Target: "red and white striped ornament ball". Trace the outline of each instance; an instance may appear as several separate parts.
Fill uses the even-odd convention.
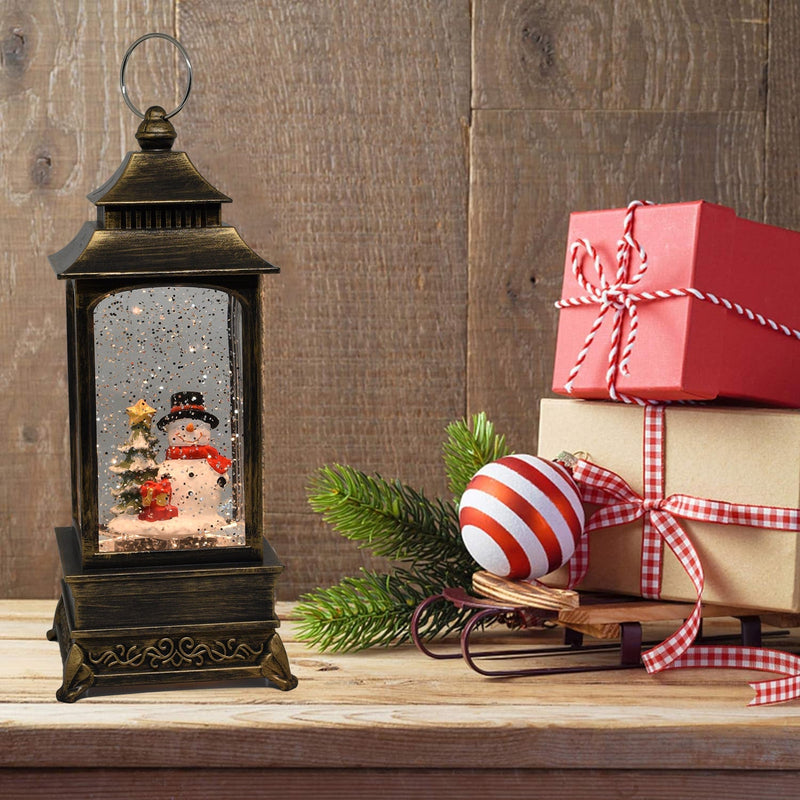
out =
[[[489,464],[478,471],[468,484],[459,504],[459,519],[463,541],[469,553],[482,568],[496,575],[512,579],[535,580],[557,569],[571,557],[583,532],[585,519],[579,492],[569,472],[560,464],[530,455],[509,455]]]

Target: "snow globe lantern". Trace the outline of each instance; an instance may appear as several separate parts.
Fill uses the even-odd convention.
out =
[[[156,105],[141,115],[124,93],[124,61],[121,83],[126,101],[143,120],[136,134],[142,150],[128,153],[115,175],[88,197],[97,209],[97,221],[86,223],[72,242],[50,260],[66,287],[73,522],[56,532],[63,573],[62,594],[49,638],[59,640],[65,676],[57,698],[70,703],[95,686],[262,676],[283,690],[296,686],[277,629],[273,585],[282,568],[262,532],[261,319],[260,275],[280,271],[251,250],[233,227],[221,223],[221,204],[231,201],[200,174],[185,153],[171,150],[176,134],[168,113]]]

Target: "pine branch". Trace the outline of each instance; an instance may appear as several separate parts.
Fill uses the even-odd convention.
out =
[[[475,568],[461,541],[456,511],[453,504],[427,498],[421,493],[397,481],[389,482],[377,475],[371,476],[347,466],[322,467],[312,479],[309,488],[309,501],[312,509],[322,514],[326,522],[347,538],[358,543],[360,548],[369,548],[375,555],[408,562],[412,565],[454,563],[460,568]]]
[[[496,434],[494,425],[487,418],[483,411],[473,416],[471,426],[464,420],[452,423],[446,428],[447,439],[443,446],[443,456],[449,481],[449,488],[457,505],[469,482],[477,471],[487,464],[509,454],[504,436]]]
[[[347,466],[322,467],[312,478],[309,487],[309,503],[337,532],[376,554],[402,563],[386,574],[363,570],[359,576],[344,578],[338,585],[305,594],[296,608],[299,617],[298,638],[322,650],[342,651],[404,642],[410,638],[410,622],[416,607],[426,598],[440,593],[445,587],[461,587],[469,592],[476,565],[461,542],[456,505],[469,481],[480,467],[509,453],[503,437],[497,435],[484,413],[473,417],[471,427],[464,421],[448,426],[444,459],[455,502],[432,500],[398,481],[390,482],[377,475],[371,476]],[[423,638],[433,638],[462,628],[471,613],[446,602],[432,604],[421,619],[419,629]]]
[[[396,645],[409,640],[411,618],[415,609],[424,599],[439,592],[443,585],[414,570],[397,569],[388,575],[362,570],[360,576],[343,579],[339,584],[303,595],[296,609],[301,619],[297,629],[297,638],[324,651],[340,652],[382,645]],[[424,638],[432,638],[462,627],[468,614],[448,602],[432,604],[420,622],[420,630]],[[471,580],[472,569],[458,584]]]

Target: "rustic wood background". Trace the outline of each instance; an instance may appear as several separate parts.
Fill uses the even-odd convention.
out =
[[[55,596],[59,574],[52,528],[69,522],[64,290],[45,259],[68,242],[92,211],[84,195],[104,182],[131,148],[137,121],[124,105],[118,89],[118,68],[127,46],[142,33],[159,30],[177,35],[192,55],[196,82],[188,105],[175,120],[179,144],[212,182],[235,199],[224,215],[256,250],[284,270],[268,282],[265,387],[267,535],[287,565],[280,596],[290,598],[370,563],[368,557],[325,527],[306,506],[304,486],[317,466],[337,461],[399,478],[434,495],[447,493],[438,449],[447,422],[485,409],[519,452],[535,448],[538,398],[549,392],[556,313],[569,210],[622,206],[633,197],[668,202],[701,198],[732,206],[745,217],[800,229],[796,88],[800,82],[800,3],[784,0],[258,0],[2,0],[0,6],[0,378],[3,417],[0,432],[0,597]],[[176,99],[182,78],[173,54],[149,41],[130,61],[139,106]]]

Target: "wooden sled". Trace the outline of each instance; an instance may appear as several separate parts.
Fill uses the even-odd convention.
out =
[[[411,624],[413,642],[421,652],[434,659],[462,658],[475,671],[485,676],[498,677],[544,675],[640,668],[643,643],[642,623],[686,619],[692,612],[695,604],[583,593],[504,579],[482,571],[473,576],[474,596],[459,588],[450,588],[423,601],[414,612]],[[521,649],[477,650],[472,637],[486,622],[502,621],[512,628],[529,629],[558,626],[564,629],[563,645],[540,645]],[[420,627],[429,608],[439,602],[450,602],[458,608],[475,611],[460,634],[460,652],[436,652],[423,642]],[[800,615],[781,615],[728,606],[702,604],[702,618],[732,617],[740,622],[739,644],[757,647],[762,644],[762,623],[790,627],[800,626]],[[495,661],[530,656],[581,655],[605,651],[619,647],[619,662],[524,668],[490,668],[477,663],[476,659]],[[702,637],[702,626],[697,638],[706,643],[731,637]],[[584,644],[587,635],[599,641],[592,644]]]

